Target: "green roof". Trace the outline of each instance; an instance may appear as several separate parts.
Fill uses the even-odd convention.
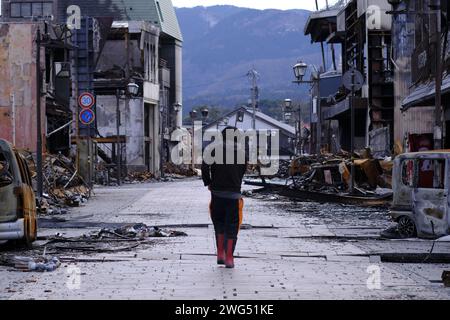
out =
[[[80,6],[82,14],[93,17],[112,17],[116,20],[127,21],[145,21],[150,22],[160,27],[162,33],[166,34],[180,41],[183,40],[175,10],[171,0],[83,0],[60,0],[58,7],[58,14],[61,21],[65,21],[66,17],[66,8],[71,4]]]
[[[175,10],[172,4],[172,0],[150,0],[154,9],[152,12],[156,12],[157,16],[155,21],[159,21],[158,25],[160,26],[162,32],[171,36],[176,39],[181,41],[183,40]]]

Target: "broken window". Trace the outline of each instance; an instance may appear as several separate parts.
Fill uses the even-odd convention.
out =
[[[13,180],[11,172],[9,165],[9,163],[3,153],[0,153],[0,187],[4,187],[11,184]]]
[[[440,159],[436,160],[419,160],[419,177],[417,186],[418,188],[433,189],[444,189],[445,185],[445,165],[446,163],[444,159]]]
[[[414,160],[407,160],[402,163],[402,183],[406,186],[413,188],[414,186]]]

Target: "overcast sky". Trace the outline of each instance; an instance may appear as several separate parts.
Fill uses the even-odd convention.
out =
[[[216,5],[235,5],[235,6],[252,8],[261,9],[265,9],[272,8],[285,10],[288,9],[302,9],[315,10],[315,0],[280,0],[276,1],[272,0],[172,0],[174,6],[179,7],[209,6]],[[327,0],[319,0],[319,8],[324,8]],[[337,1],[335,0],[329,0],[330,5],[331,4]]]

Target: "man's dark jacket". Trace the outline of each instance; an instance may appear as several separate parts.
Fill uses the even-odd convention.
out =
[[[205,186],[210,186],[211,191],[224,191],[240,193],[241,189],[242,182],[246,171],[247,166],[244,164],[216,164],[208,165],[205,163],[203,163],[202,168],[202,178]]]

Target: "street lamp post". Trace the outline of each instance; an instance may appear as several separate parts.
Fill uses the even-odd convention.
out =
[[[205,107],[205,109],[204,107],[201,111],[202,119],[202,121],[206,123],[204,124],[207,125],[206,121],[207,121],[209,114],[209,109]]]
[[[312,84],[317,86],[318,97],[317,102],[316,109],[317,115],[318,121],[317,119],[316,142],[316,152],[318,155],[321,153],[322,133],[322,117],[321,102],[320,83],[321,77],[320,72],[315,72],[312,77],[312,80],[310,81],[303,80],[307,70],[308,66],[305,62],[299,61],[293,68],[296,79],[293,83],[302,84]]]
[[[284,100],[283,111],[283,116],[284,122],[288,123],[290,119],[288,119],[292,114],[291,115],[292,104],[292,100],[290,99],[286,99]]]
[[[295,143],[294,150],[295,148],[295,153],[297,156],[299,150],[300,155],[303,155],[302,136],[302,111],[301,104],[298,105],[298,109],[294,110],[292,100],[290,99],[285,99],[284,102],[283,116],[286,123],[288,123],[291,119],[293,113],[298,112],[298,117],[295,121]]]

